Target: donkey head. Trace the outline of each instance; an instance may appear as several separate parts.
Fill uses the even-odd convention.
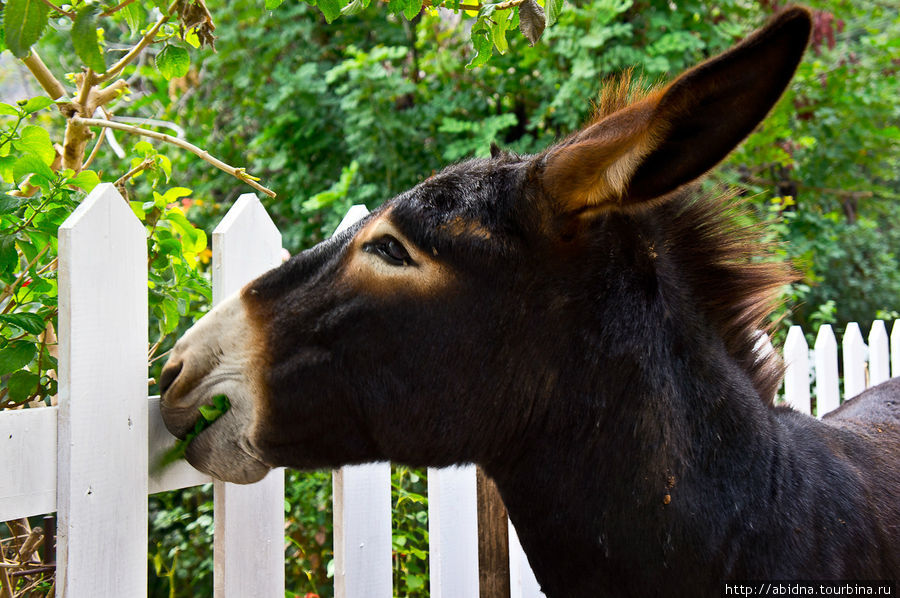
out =
[[[662,320],[682,320],[719,338],[728,355],[749,371],[757,360],[727,332],[755,328],[765,311],[749,299],[730,316],[702,302],[704,289],[681,281],[676,243],[662,233],[674,218],[685,219],[685,187],[725,157],[767,114],[789,82],[806,45],[810,25],[807,11],[790,8],[733,49],[690,70],[665,87],[628,102],[628,93],[608,94],[600,115],[581,131],[537,156],[521,156],[495,151],[492,158],[454,165],[392,200],[353,227],[258,278],[210,312],[178,342],[162,375],[164,421],[174,435],[183,437],[196,421],[198,407],[220,393],[230,397],[232,409],[191,443],[186,456],[194,466],[224,480],[253,483],[274,466],[315,468],[386,459],[439,466],[458,462],[509,463],[541,434],[578,440],[604,412],[606,396],[641,376],[647,351],[640,327]],[[765,283],[774,287],[782,280],[772,275]],[[753,379],[760,393],[769,382]]]

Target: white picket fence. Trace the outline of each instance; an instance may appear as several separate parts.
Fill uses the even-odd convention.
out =
[[[147,596],[148,494],[207,483],[212,479],[180,461],[156,476],[147,469],[175,442],[160,420],[157,398],[147,398],[147,317],[146,240],[144,228],[112,185],[99,185],[59,229],[59,407],[0,412],[0,521],[58,511],[57,590],[65,598]],[[261,482],[245,487],[214,481],[214,597],[284,597],[284,470],[274,470]],[[334,473],[335,594],[339,598],[391,598],[392,581],[390,469],[387,463],[345,468]],[[476,490],[474,467],[428,470],[431,595],[436,598],[477,597],[479,593]],[[256,196],[242,195],[213,233],[213,302],[217,302],[260,273],[280,263],[281,237]],[[869,339],[868,357],[857,325],[851,325],[844,337],[845,397],[887,377],[888,339],[883,322],[877,322]],[[829,326],[821,328],[815,350],[815,383],[820,415],[838,405],[837,346]],[[789,365],[785,388],[787,400],[799,410],[810,412],[810,356],[801,331],[792,328],[785,353]],[[535,598],[542,596],[513,530],[509,525],[512,598]],[[892,338],[893,375],[900,375],[900,324],[894,322]],[[343,228],[367,214],[364,207],[354,206],[341,224]]]

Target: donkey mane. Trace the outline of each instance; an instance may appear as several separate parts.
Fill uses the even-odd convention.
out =
[[[664,86],[660,83],[648,84],[642,75],[635,75],[633,68],[628,68],[623,72],[608,79],[602,84],[597,98],[593,103],[593,112],[585,127],[592,125],[602,120],[606,117],[635,103],[661,92]]]
[[[775,352],[759,347],[760,332],[769,333],[777,321],[765,321],[778,305],[781,288],[797,279],[796,273],[787,262],[773,260],[773,244],[763,241],[763,223],[756,222],[741,201],[735,201],[735,193],[705,193],[695,188],[681,191],[679,199],[659,205],[651,210],[659,215],[656,225],[663,228],[659,236],[667,246],[656,251],[666,250],[678,264],[672,270],[681,279],[668,282],[691,294],[692,300],[709,319],[723,341],[728,353],[751,378],[754,388],[765,403],[771,404],[783,374],[783,364]]]

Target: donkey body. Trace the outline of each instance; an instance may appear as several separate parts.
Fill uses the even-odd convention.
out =
[[[789,9],[730,51],[700,65],[661,89],[633,98],[626,83],[604,96],[599,115],[586,128],[536,157],[504,153],[455,165],[394,199],[360,223],[259,278],[209,313],[179,341],[162,375],[162,412],[169,430],[181,437],[195,424],[197,407],[224,393],[231,399],[232,409],[191,443],[186,456],[193,465],[221,479],[245,483],[259,480],[272,467],[320,468],[387,459],[423,466],[478,462],[496,482],[539,582],[548,597],[718,596],[727,579],[900,579],[900,381],[888,382],[852,400],[821,421],[770,404],[781,373],[773,357],[755,352],[755,334],[791,271],[776,263],[760,261],[756,231],[736,226],[728,198],[706,197],[690,184],[725,156],[764,118],[789,81],[806,45],[811,22],[805,10]]]

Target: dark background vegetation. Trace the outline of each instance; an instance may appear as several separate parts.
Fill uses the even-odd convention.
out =
[[[319,7],[292,0],[266,11],[261,0],[237,0],[213,9],[217,49],[192,50],[189,71],[167,80],[154,66],[154,46],[129,77],[131,90],[115,111],[178,123],[190,141],[228,163],[243,166],[279,195],[263,201],[283,233],[285,247],[293,254],[327,237],[352,203],[373,207],[456,160],[488,154],[491,142],[520,153],[537,152],[586,121],[601,82],[633,66],[649,84],[663,80],[735,43],[778,8],[770,1],[581,0],[566,5],[535,47],[513,30],[506,49],[478,68],[466,68],[476,55],[469,33],[473,20],[449,11],[423,10],[410,19],[379,3],[327,24]],[[782,257],[793,260],[803,279],[785,290],[785,305],[775,317],[813,333],[817,324],[859,322],[865,331],[874,318],[900,318],[900,214],[896,202],[900,193],[900,16],[887,0],[814,0],[815,28],[811,47],[786,95],[760,129],[708,178],[707,185],[735,185],[752,209],[748,219],[765,220]],[[149,562],[152,596],[211,596],[211,489],[199,488],[151,496],[151,541]],[[286,519],[288,596],[331,595],[330,474],[287,472]],[[246,186],[188,153],[156,144],[149,149],[119,134],[130,161],[161,153],[171,162],[171,180],[165,184],[156,170],[127,183],[131,199],[151,197],[151,185],[189,187],[193,193],[185,197],[167,196],[160,210],[173,203],[208,234]],[[397,466],[394,472],[396,593],[401,596],[427,596],[427,535],[424,473]],[[197,263],[190,268],[157,250],[163,271],[153,314],[161,351],[204,307],[205,255],[197,248]],[[41,39],[44,59],[56,74],[80,70],[63,27]],[[101,180],[114,180],[130,167],[108,151],[92,165]],[[22,233],[13,226],[31,212],[18,206],[8,211],[0,237]],[[8,268],[0,285],[14,285],[27,252]],[[0,362],[15,341],[8,327],[0,344]],[[52,395],[52,380],[40,378],[46,399]],[[74,190],[65,199],[74,206],[83,196]],[[53,132],[49,117],[31,116]],[[33,309],[49,322],[54,314]],[[6,191],[21,183],[5,181]]]

